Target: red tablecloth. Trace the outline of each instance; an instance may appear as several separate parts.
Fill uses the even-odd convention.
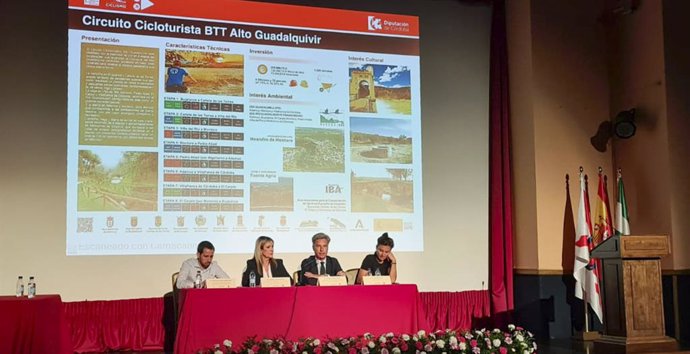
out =
[[[0,296],[0,353],[15,353],[19,354],[42,353],[72,353],[72,346],[67,324],[64,317],[63,305],[59,295],[39,295],[32,299],[26,297]]]
[[[236,346],[248,337],[255,335],[259,338],[280,336],[290,340],[308,336],[320,338],[356,335],[368,332],[377,335],[391,331],[397,333],[411,333],[428,327],[416,285],[393,285],[385,286],[303,287],[277,288],[193,289],[182,290],[182,306],[174,352],[180,354],[193,353],[229,338]]]

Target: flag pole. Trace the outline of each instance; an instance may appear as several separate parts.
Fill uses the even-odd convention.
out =
[[[574,339],[586,342],[592,341],[601,338],[600,333],[595,331],[591,331],[590,326],[590,319],[588,307],[589,307],[588,303],[585,299],[587,299],[586,290],[582,291],[586,294],[583,297],[583,305],[584,325],[583,330],[575,334]],[[579,176],[582,181],[584,170],[582,166],[579,166]],[[585,174],[584,179],[586,185],[587,181],[587,177]],[[603,172],[602,171],[601,167],[599,167],[599,173]]]

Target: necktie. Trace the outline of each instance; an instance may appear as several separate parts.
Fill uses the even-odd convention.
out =
[[[326,274],[325,263],[326,262],[321,261],[320,264],[319,271],[319,275],[324,275]]]

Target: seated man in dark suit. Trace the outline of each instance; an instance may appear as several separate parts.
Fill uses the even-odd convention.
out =
[[[323,233],[317,233],[312,238],[312,247],[314,251],[314,255],[303,260],[300,267],[300,285],[316,285],[319,277],[326,276],[333,276],[337,275],[341,276],[345,276],[345,273],[342,269],[337,259],[332,257],[328,256],[328,248],[330,241],[330,237]]]

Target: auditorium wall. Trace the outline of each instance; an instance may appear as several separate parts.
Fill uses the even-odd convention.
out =
[[[611,153],[599,153],[590,144],[589,138],[596,132],[598,125],[609,117],[609,89],[605,51],[604,28],[597,25],[596,16],[603,10],[598,0],[580,2],[522,1],[508,1],[508,30],[512,116],[516,222],[516,243],[515,268],[519,271],[559,271],[563,269],[564,243],[568,249],[574,241],[565,238],[573,226],[564,224],[572,219],[572,212],[566,213],[567,190],[566,175],[570,177],[570,196],[573,210],[577,208],[579,183],[578,170],[581,165],[590,178],[590,189],[596,190],[597,169],[600,165],[609,176],[613,168]]]
[[[554,2],[543,0],[507,1],[511,92],[516,215],[515,294],[518,318],[530,322],[542,337],[561,338],[570,337],[575,329],[582,329],[582,305],[572,297],[573,222],[579,199],[576,167],[582,165],[590,177],[590,199],[594,202],[596,194],[596,168],[601,165],[609,176],[609,196],[615,204],[615,169],[622,167],[633,234],[665,234],[671,236],[672,254],[663,260],[665,313],[667,333],[687,344],[690,332],[686,313],[690,313],[682,300],[687,297],[690,256],[689,213],[690,147],[685,136],[690,130],[690,112],[687,99],[690,83],[687,37],[689,26],[686,16],[690,4],[682,1],[640,1],[640,6],[632,12],[626,12],[619,1]],[[637,108],[637,134],[629,140],[613,139],[604,154],[597,151],[588,142],[601,122],[628,108]],[[563,177],[570,173],[570,205],[572,210],[567,209]]]

